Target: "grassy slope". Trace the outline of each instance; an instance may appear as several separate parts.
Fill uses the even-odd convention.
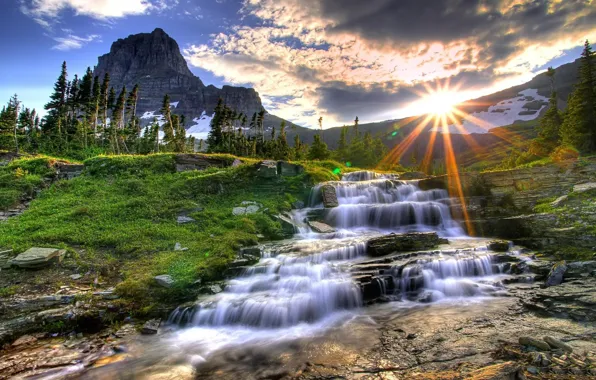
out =
[[[339,179],[333,172],[339,165],[333,162],[305,163],[306,173],[299,176],[274,179],[262,179],[256,176],[254,165],[247,164],[236,168],[212,168],[207,170],[176,173],[173,154],[147,156],[98,157],[86,161],[86,174],[72,180],[56,182],[31,203],[30,208],[22,215],[0,224],[0,248],[13,248],[17,253],[33,246],[63,246],[71,249],[71,256],[84,268],[117,266],[124,279],[116,289],[121,295],[140,306],[151,306],[153,301],[166,298],[171,301],[184,299],[192,283],[198,279],[205,281],[221,278],[223,270],[234,259],[239,247],[257,244],[257,234],[263,234],[266,239],[281,238],[280,224],[270,217],[279,212],[289,210],[293,201],[305,197],[313,181]],[[261,203],[267,211],[245,216],[232,216],[232,209],[243,201],[255,201]],[[152,286],[152,276],[169,273],[177,282],[171,290]],[[12,163],[5,171],[14,173],[31,162],[20,160]],[[180,225],[175,221],[180,212],[194,218],[196,222]],[[173,251],[176,242],[189,249],[185,251]]]

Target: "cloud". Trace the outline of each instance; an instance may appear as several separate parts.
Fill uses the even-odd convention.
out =
[[[159,12],[178,5],[178,0],[21,0],[21,6],[20,8],[23,13],[31,17],[39,24],[48,28],[59,19],[62,12],[66,10],[71,10],[77,15],[89,17],[100,20],[105,20],[115,18],[120,18],[133,15],[140,15],[152,12]]]
[[[208,70],[234,84],[251,84],[260,93],[266,105],[278,115],[303,124],[314,126],[319,115],[325,117],[329,124],[351,121],[357,111],[373,120],[402,115],[413,110],[408,108],[415,99],[415,93],[426,85],[450,79],[452,83],[460,82],[471,97],[501,86],[514,84],[527,79],[529,74],[566,50],[581,44],[583,39],[596,36],[596,9],[590,0],[369,0],[245,0],[241,11],[245,24],[231,27],[228,32],[214,35],[209,43],[187,47],[184,54],[192,65]]]
[[[86,44],[90,42],[97,41],[100,39],[100,35],[89,35],[86,37],[81,37],[71,34],[70,34],[65,37],[56,37],[52,38],[58,43],[51,48],[55,50],[65,51],[82,48]]]

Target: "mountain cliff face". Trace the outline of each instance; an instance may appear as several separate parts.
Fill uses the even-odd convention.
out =
[[[251,88],[224,86],[221,90],[212,85],[207,86],[190,71],[176,41],[166,34],[163,30],[158,28],[151,33],[136,34],[116,41],[112,45],[109,53],[100,57],[93,74],[102,78],[107,71],[111,80],[110,84],[118,93],[123,85],[130,91],[135,84],[139,84],[138,116],[158,114],[165,94],[169,94],[171,102],[175,104],[174,113],[186,115],[187,127],[192,127],[192,120],[201,116],[204,112],[211,115],[220,97],[230,107],[249,116],[262,109],[261,99],[256,91]]]

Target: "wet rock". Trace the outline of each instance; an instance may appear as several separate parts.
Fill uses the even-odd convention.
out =
[[[555,201],[551,202],[551,206],[554,207],[558,207],[565,203],[567,201],[568,197],[567,195],[563,195],[563,196],[558,197]]]
[[[152,334],[157,334],[161,321],[160,319],[154,319],[147,321],[143,326],[141,332],[143,334],[149,335]]]
[[[279,175],[284,176],[295,176],[304,173],[304,168],[302,165],[296,164],[291,163],[283,161],[279,161],[277,164],[277,168]]]
[[[554,349],[562,349],[562,350],[570,353],[573,352],[573,348],[567,344],[553,337],[549,336],[544,336],[543,339],[548,345]]]
[[[331,208],[339,206],[336,190],[332,185],[323,185],[321,188],[321,193],[324,207],[327,208]]]
[[[518,339],[520,345],[527,346],[531,346],[543,351],[550,351],[550,347],[547,343],[542,340],[541,340],[526,336],[523,336]]]
[[[265,160],[257,164],[257,175],[262,178],[266,178],[268,179],[277,177],[277,162],[270,160]]]
[[[383,256],[395,252],[400,252],[416,250],[421,250],[434,248],[441,244],[447,243],[447,240],[439,237],[436,232],[412,232],[414,233],[398,234],[391,234],[372,239],[367,242],[367,253],[372,257]]]
[[[409,180],[424,179],[428,177],[425,173],[417,171],[415,172],[407,172],[400,174],[399,179],[402,180]]]
[[[282,231],[285,236],[289,237],[293,236],[296,231],[296,227],[294,223],[291,218],[285,215],[280,214],[273,217],[273,218],[279,222],[282,228]]]
[[[584,278],[589,276],[596,277],[596,261],[584,261],[580,262],[573,262],[567,264],[567,270],[565,273],[565,278],[567,279],[580,278]]]
[[[530,373],[534,375],[537,375],[539,372],[538,368],[537,368],[534,366],[528,366],[526,370]]]
[[[14,265],[23,268],[39,268],[47,266],[54,262],[61,262],[66,251],[55,248],[40,248],[34,247],[20,254],[10,262]]]
[[[159,285],[166,288],[171,288],[174,284],[174,279],[169,275],[164,275],[159,275],[154,277],[154,279],[158,285]]]
[[[336,232],[334,228],[324,223],[316,221],[308,221],[307,223],[310,228],[315,232],[320,233],[331,233]]]
[[[532,364],[534,364],[538,366],[546,367],[546,366],[550,365],[551,362],[548,357],[544,353],[538,352],[531,352],[530,355],[531,360]]]
[[[213,284],[208,287],[208,289],[211,294],[215,294],[220,293],[223,291],[222,287],[218,284]]]
[[[305,203],[303,201],[299,201],[299,200],[292,203],[292,208],[295,209],[301,209],[305,207]]]
[[[500,252],[505,252],[509,250],[509,242],[504,240],[492,240],[494,241],[490,241],[487,245],[487,248],[493,251]]]
[[[186,216],[178,216],[177,219],[177,223],[180,224],[184,224],[189,223],[197,221],[196,220],[190,217]]]
[[[118,299],[119,297],[114,291],[113,289],[109,289],[104,291],[94,292],[93,295],[96,296],[100,297],[103,299],[107,300],[111,300]]]
[[[259,258],[261,255],[261,248],[258,246],[254,246],[252,247],[245,247],[240,249],[239,255],[241,258],[250,257],[254,257]]]
[[[558,285],[562,283],[564,274],[567,270],[567,266],[565,261],[561,261],[553,265],[549,273],[545,282],[546,287],[554,286]]]

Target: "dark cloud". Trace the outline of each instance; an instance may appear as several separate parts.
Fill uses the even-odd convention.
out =
[[[430,85],[431,89],[437,87],[437,82],[421,82],[413,86],[397,86],[391,82],[378,84],[371,86],[347,85],[342,82],[333,82],[317,89],[320,98],[318,107],[333,115],[339,120],[348,121],[357,116],[362,120],[378,120],[384,118],[388,118],[398,110],[405,107],[410,103],[419,99],[419,94],[426,92],[425,85]],[[505,79],[505,75],[498,76],[489,71],[482,72],[464,71],[448,79],[450,84],[461,84],[467,89],[479,89],[490,85],[497,79]],[[445,81],[439,81],[442,86]]]
[[[567,0],[560,2],[549,0],[531,0],[512,6],[506,6],[510,1],[485,0],[342,0],[318,0],[320,4],[321,16],[335,20],[335,32],[352,32],[373,43],[398,47],[421,43],[435,42],[448,43],[463,40],[476,43],[483,48],[480,58],[487,66],[496,66],[514,55],[524,48],[518,42],[525,40],[547,43],[561,33],[590,28],[596,23],[596,6],[592,1],[578,0]]]

